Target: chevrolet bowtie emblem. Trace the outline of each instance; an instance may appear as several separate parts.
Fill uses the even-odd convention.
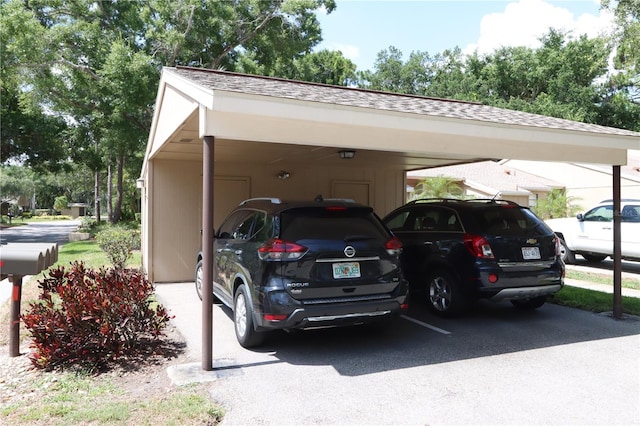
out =
[[[529,244],[536,244],[538,242],[537,239],[531,238],[526,241]]]

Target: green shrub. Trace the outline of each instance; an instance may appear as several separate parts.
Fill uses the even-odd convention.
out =
[[[69,204],[68,200],[66,196],[59,196],[55,198],[53,209],[57,211],[61,211],[67,209]]]
[[[140,239],[139,234],[136,239],[136,232],[117,227],[111,227],[101,231],[96,236],[97,243],[106,254],[115,269],[123,269],[135,248],[140,246]]]
[[[30,304],[29,309],[21,318],[33,337],[31,361],[38,368],[48,369],[73,365],[91,369],[100,369],[122,357],[143,356],[158,343],[170,318],[164,307],[152,300],[153,286],[140,271],[117,269],[101,269],[97,271],[85,267],[83,263],[75,261],[67,272],[63,266],[50,269],[47,277],[37,283],[42,290],[37,301]]]
[[[78,230],[81,232],[85,232],[89,233],[94,230],[97,226],[98,223],[96,219],[90,216],[85,216],[81,218],[81,221]]]

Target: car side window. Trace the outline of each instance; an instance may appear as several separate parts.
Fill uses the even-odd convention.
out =
[[[264,230],[266,221],[266,213],[262,211],[253,211],[239,222],[232,234],[232,238],[240,240],[248,240],[254,238],[254,236]]]
[[[239,239],[244,240],[250,238],[253,225],[255,221],[255,214],[251,214],[240,222],[232,234],[233,239]]]
[[[413,230],[421,231],[442,232],[452,232],[463,231],[457,214],[452,209],[437,207],[426,207],[416,212],[416,216],[413,222]]]
[[[621,212],[621,217],[623,222],[640,222],[640,205],[626,205]]]
[[[443,224],[446,228],[447,231],[461,232],[463,231],[461,223],[456,213],[452,211],[452,212],[444,214],[444,219]]]
[[[230,215],[223,223],[219,228],[216,234],[216,238],[226,239],[233,238],[234,229],[236,228],[236,224],[242,221],[242,219],[250,214],[250,212],[243,210],[239,210]]]
[[[609,222],[613,221],[613,206],[609,205],[605,206],[599,206],[585,213],[584,217],[584,221]]]
[[[418,217],[414,224],[414,230],[425,231],[434,231],[438,230],[438,219],[439,217],[438,210],[434,209],[426,209],[419,212],[421,213]]]
[[[392,231],[401,231],[408,230],[407,225],[407,219],[409,215],[409,210],[404,210],[397,214],[391,218],[386,222],[386,226]]]
[[[258,211],[253,214],[254,218],[255,218],[251,232],[250,239],[266,240],[270,237],[270,228],[267,224],[267,214],[262,211]]]

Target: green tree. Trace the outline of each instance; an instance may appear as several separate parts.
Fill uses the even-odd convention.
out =
[[[606,77],[611,46],[605,38],[572,37],[567,33],[551,29],[541,38],[542,46],[536,49],[524,47],[503,47],[485,55],[473,54],[465,57],[458,47],[435,55],[422,52],[413,52],[405,63],[400,51],[393,46],[379,53],[373,70],[359,73],[358,84],[362,87],[396,92],[480,102],[499,107],[600,124],[612,124],[613,118],[606,122],[602,111],[607,107],[604,101],[601,81]],[[627,127],[631,117],[623,114],[626,110],[618,106],[615,110],[618,127]]]
[[[279,67],[269,73],[262,67],[256,67],[255,61],[248,61],[248,57],[241,58],[239,66],[241,71],[254,74],[259,74],[270,75],[282,78],[326,84],[345,86],[349,85],[356,80],[356,65],[351,61],[343,56],[341,52],[337,51],[323,50],[307,54],[293,61],[291,65],[284,67]]]
[[[69,203],[67,197],[65,196],[60,196],[56,197],[53,205],[53,209],[57,211],[61,211],[67,208]]]
[[[141,11],[141,19],[147,23],[144,38],[148,47],[164,66],[183,65],[235,71],[239,58],[243,56],[261,68],[265,75],[272,75],[273,71],[291,65],[294,60],[307,53],[321,41],[321,30],[314,11],[323,7],[329,14],[336,8],[335,0],[267,0],[261,1],[245,0],[227,1],[205,0],[151,0]]]
[[[23,197],[30,200],[34,190],[33,179],[33,174],[31,170],[25,167],[11,165],[6,166],[0,166],[0,202],[7,202],[17,200]]]
[[[561,218],[574,216],[580,211],[581,207],[575,203],[580,199],[567,195],[565,189],[553,189],[547,196],[546,198],[538,200],[536,204],[532,209],[538,216],[544,220],[554,218]]]
[[[412,52],[406,62],[402,62],[402,53],[396,48],[392,46],[378,54],[374,67],[374,71],[366,71],[358,73],[358,86],[367,88],[433,97],[477,101],[479,81],[470,69],[471,65],[458,46],[433,55],[426,52]]]
[[[620,0],[616,1],[608,0],[602,0],[603,7],[614,11],[616,22],[616,28],[615,35],[617,43],[616,60],[618,69],[623,69],[627,68],[635,78],[635,84],[640,85],[638,78],[640,75],[640,0]],[[640,93],[636,95],[640,96]]]
[[[407,76],[407,71],[404,63],[402,59],[403,55],[399,49],[391,45],[388,49],[383,50],[378,53],[374,65],[374,71],[365,71],[360,73],[359,78],[359,85],[369,89],[401,93],[408,93],[417,94],[414,84],[415,79],[412,75]]]
[[[415,187],[411,199],[431,198],[452,198],[459,199],[464,197],[464,191],[458,180],[447,176],[440,175],[435,177],[427,177],[421,180]]]
[[[26,62],[37,64],[42,62],[41,48],[44,31],[20,2],[0,0],[0,51],[2,64],[0,71],[0,162],[4,164],[11,162],[21,162],[40,170],[61,170],[67,155],[64,144],[64,133],[67,123],[59,116],[44,111],[45,107],[34,93],[25,89],[30,72],[22,65]]]
[[[616,72],[611,75],[602,89],[600,105],[601,104],[599,120],[600,124],[640,131],[640,0],[622,0],[615,2],[608,0],[602,0],[603,7],[608,8],[614,11],[616,20],[614,39],[616,46],[614,61]]]
[[[290,66],[310,51],[322,38],[315,10],[322,7],[330,13],[335,7],[335,0],[272,0],[268,1],[238,0],[233,2],[209,0],[139,0],[119,2],[87,0],[0,0],[2,7],[2,46],[8,60],[3,59],[2,90],[13,95],[2,99],[19,100],[28,96],[30,104],[48,112],[45,117],[65,117],[62,122],[71,126],[70,130],[55,128],[52,132],[63,133],[71,161],[82,163],[94,171],[94,197],[96,216],[100,215],[100,200],[105,184],[103,174],[106,169],[113,178],[116,194],[112,197],[111,185],[107,190],[110,221],[116,222],[120,219],[129,185],[125,180],[126,176],[133,178],[140,168],[148,135],[161,66],[187,65],[236,70],[240,60],[269,75]],[[24,142],[24,146],[15,143],[11,156],[19,156],[30,150],[38,152],[32,132],[23,137],[18,133],[19,125],[3,127],[3,139]],[[349,75],[349,62],[334,63],[334,81]],[[35,129],[44,129],[33,117],[23,113],[21,117]],[[25,112],[26,107],[15,102],[10,111]]]

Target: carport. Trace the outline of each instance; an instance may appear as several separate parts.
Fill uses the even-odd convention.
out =
[[[513,159],[604,164],[613,166],[613,198],[618,200],[616,229],[619,242],[620,165],[627,164],[627,149],[640,149],[640,133],[496,108],[479,104],[324,85],[218,71],[180,67],[164,69],[159,86],[155,110],[142,172],[137,184],[142,191],[143,266],[150,280],[157,282],[193,281],[196,254],[202,244],[204,255],[204,284],[212,282],[212,246],[214,229],[238,202],[248,197],[270,197],[311,199],[317,196],[351,198],[374,207],[380,216],[405,202],[405,173],[410,170],[491,159]],[[211,369],[211,308],[210,289],[204,289],[203,318],[203,369]],[[616,272],[619,291],[620,267]]]

